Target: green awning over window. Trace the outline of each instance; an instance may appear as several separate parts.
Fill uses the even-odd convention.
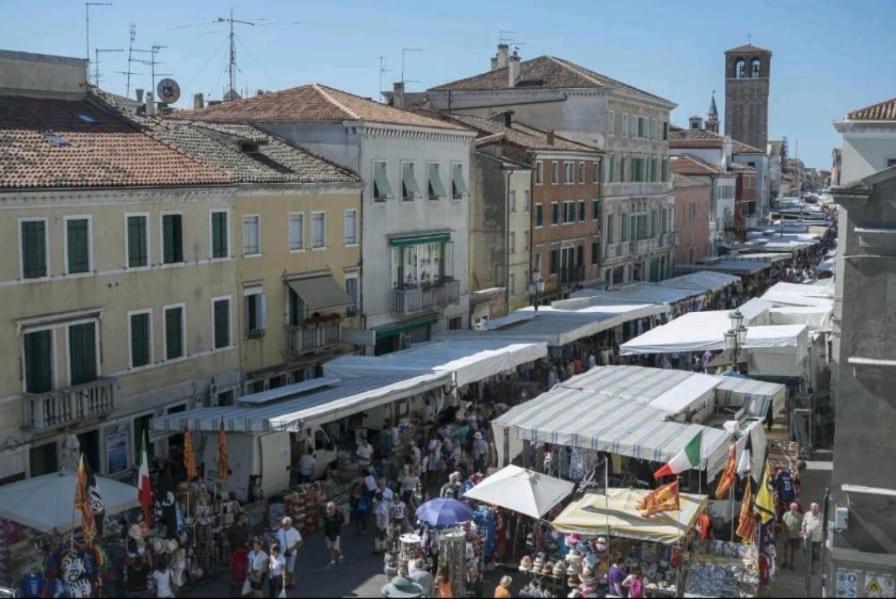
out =
[[[404,331],[421,326],[426,326],[437,322],[439,318],[438,314],[433,313],[403,322],[390,324],[376,330],[376,336],[377,340],[392,337]]]
[[[439,170],[439,165],[436,163],[432,163],[428,165],[428,187],[429,185],[428,194],[430,198],[443,198],[447,196],[441,178]]]
[[[332,275],[319,276],[286,281],[288,285],[301,299],[307,313],[324,309],[350,305],[352,301],[341,286],[337,283]]]
[[[408,246],[447,241],[450,241],[451,234],[448,230],[443,232],[428,233],[396,237],[391,237],[389,241],[391,246]]]

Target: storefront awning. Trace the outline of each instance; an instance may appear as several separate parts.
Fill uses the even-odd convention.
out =
[[[401,332],[418,327],[433,324],[439,320],[439,315],[434,313],[409,320],[397,323],[386,325],[380,328],[376,329],[376,336],[377,340],[393,337]]]
[[[337,283],[332,275],[323,275],[313,277],[288,280],[287,284],[301,299],[304,304],[306,311],[314,311],[350,305],[352,301],[341,286]]]
[[[408,246],[447,241],[451,239],[451,232],[446,230],[444,231],[426,232],[413,234],[404,234],[390,235],[389,238],[390,245],[395,246]]]

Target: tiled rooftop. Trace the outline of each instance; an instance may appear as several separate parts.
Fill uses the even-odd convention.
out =
[[[896,97],[888,100],[871,105],[848,113],[847,118],[851,120],[896,120]]]

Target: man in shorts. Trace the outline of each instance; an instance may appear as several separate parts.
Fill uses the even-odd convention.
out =
[[[291,589],[294,585],[294,580],[295,564],[297,552],[302,544],[302,537],[299,531],[293,527],[293,523],[291,517],[284,517],[282,520],[282,525],[278,532],[278,542],[286,562],[286,586]]]
[[[340,542],[341,530],[344,523],[344,517],[336,507],[335,502],[328,502],[326,506],[326,511],[324,517],[324,530],[327,548],[331,558],[328,567],[335,567],[337,563],[342,563],[343,558],[340,546]]]
[[[799,511],[799,505],[795,502],[790,502],[789,509],[782,517],[786,539],[782,567],[787,567],[789,564],[790,570],[794,569],[795,556],[797,551],[800,547],[803,516]]]

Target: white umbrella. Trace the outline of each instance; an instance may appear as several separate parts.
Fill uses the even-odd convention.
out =
[[[74,499],[77,475],[71,472],[59,472],[26,479],[0,487],[0,517],[7,519],[44,532],[56,529],[61,532],[71,529],[72,523]],[[138,488],[111,479],[95,476],[97,489],[103,499],[107,515],[112,515],[138,506]],[[75,514],[75,526],[80,525],[80,515]]]
[[[573,483],[521,468],[514,465],[509,465],[485,479],[465,493],[464,497],[505,508],[538,519],[571,493],[575,487]]]

